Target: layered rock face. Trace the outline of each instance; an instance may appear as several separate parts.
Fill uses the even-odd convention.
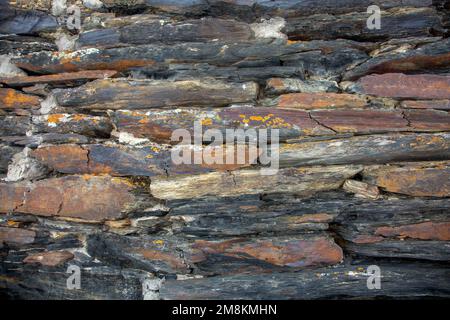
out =
[[[450,297],[450,51],[448,1],[362,0],[325,1],[153,0],[32,1],[0,0],[0,297],[12,299],[331,299]],[[215,133],[238,132],[234,146],[246,156],[243,162],[211,163],[203,158],[212,141],[195,130],[198,123]],[[263,175],[265,155],[245,130],[269,136],[268,142],[277,147],[277,170]],[[381,7],[381,29],[369,29],[367,8],[373,4]],[[192,152],[192,159],[200,158],[200,163],[175,163],[173,152]],[[234,159],[235,151],[218,144],[213,153]],[[374,265],[380,272],[381,287],[370,287]],[[173,133],[180,129],[190,137],[180,145]]]

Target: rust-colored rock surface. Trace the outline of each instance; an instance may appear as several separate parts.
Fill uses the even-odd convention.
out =
[[[370,181],[387,191],[397,193],[420,197],[448,197],[450,194],[450,170],[447,163],[442,164],[418,166],[418,165],[408,167],[390,166],[367,170],[366,178]]]
[[[50,251],[34,254],[30,254],[22,261],[27,264],[32,264],[36,263],[44,266],[51,267],[55,267],[60,265],[74,258],[73,254],[67,251]]]
[[[375,233],[384,237],[390,237],[409,238],[425,240],[431,240],[450,241],[450,222],[444,222],[440,223],[436,222],[424,222],[415,224],[396,227],[380,227],[376,229]]]
[[[355,95],[347,94],[325,93],[292,93],[290,94],[281,95],[276,102],[276,106],[280,108],[306,109],[307,110],[313,109],[338,108],[364,108],[367,104],[365,99]]]
[[[364,77],[357,82],[360,87],[359,92],[371,95],[404,99],[450,99],[450,76],[442,75],[406,75],[398,73],[393,74],[373,75]]]
[[[46,216],[56,216],[98,221],[121,218],[125,214],[136,209],[145,202],[139,201],[139,196],[135,195],[130,191],[141,187],[125,179],[112,178],[105,176],[95,176],[86,175],[82,176],[69,176],[38,181],[33,183],[0,184],[0,197],[10,199],[0,208],[1,212],[15,212]]]

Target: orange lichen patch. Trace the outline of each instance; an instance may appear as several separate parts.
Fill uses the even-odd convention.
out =
[[[138,249],[132,251],[134,252],[141,255],[146,259],[151,260],[155,260],[160,261],[166,263],[171,267],[178,270],[184,270],[188,267],[184,262],[182,258],[174,254],[163,252],[158,250],[144,249]]]
[[[395,227],[380,227],[376,229],[375,234],[380,235],[385,237],[389,237],[410,238],[424,240],[431,240],[450,241],[450,222],[425,222],[416,224],[406,225]]]
[[[292,93],[286,94],[280,96],[277,103],[277,107],[282,108],[306,109],[307,110],[314,109],[337,108],[363,108],[367,106],[366,100],[355,95],[349,94],[327,93]]]
[[[39,106],[40,102],[38,97],[30,95],[24,94],[16,90],[7,88],[0,88],[0,108],[8,109],[23,108],[31,108]]]
[[[35,254],[28,255],[22,262],[29,264],[33,263],[37,263],[45,266],[54,267],[61,265],[66,262],[74,258],[73,254],[67,251],[50,251],[46,252]]]
[[[264,118],[260,116],[250,116],[250,120],[255,121],[263,121]]]
[[[65,116],[64,114],[52,114],[48,116],[47,121],[49,123],[51,123],[56,124],[60,122]]]

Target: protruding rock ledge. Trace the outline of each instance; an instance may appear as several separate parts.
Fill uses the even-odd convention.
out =
[[[61,85],[65,85],[69,86],[82,84],[90,80],[103,79],[112,77],[118,72],[109,70],[88,70],[84,71],[69,73],[63,73],[54,75],[34,76],[29,76],[15,77],[4,79],[0,78],[0,82],[12,87],[25,87],[40,84]]]
[[[175,21],[159,16],[143,15],[124,26],[95,30],[81,33],[77,43],[78,47],[113,47],[139,45],[157,43],[196,42],[221,41],[228,41],[232,42],[241,41],[246,41],[254,39],[254,33],[249,24],[229,19],[224,19],[208,18],[191,20]]]
[[[94,221],[112,220],[121,218],[128,213],[145,209],[150,200],[147,191],[148,185],[144,182],[133,182],[127,179],[113,178],[106,176],[95,176],[86,175],[82,176],[67,176],[60,178],[52,178],[31,183],[24,182],[7,184],[0,184],[0,212],[6,213],[13,212],[45,216],[54,216],[76,218]]]
[[[395,264],[387,264],[380,261],[376,262],[383,272],[383,284],[380,290],[367,290],[367,268],[374,263],[361,261],[351,264],[292,273],[254,274],[250,274],[220,277],[208,277],[200,279],[177,280],[173,279],[165,281],[159,291],[161,299],[170,300],[246,299],[264,300],[283,298],[288,299],[328,299],[332,297],[344,297],[358,299],[362,296],[373,298],[379,297],[384,298],[388,297],[397,298],[427,295],[432,296],[444,296],[448,297],[449,285],[446,280],[449,275],[448,268],[435,266],[430,264],[411,263]],[[424,281],[424,274],[429,275]]]
[[[284,144],[280,145],[280,165],[284,167],[288,166],[313,165],[354,164],[382,164],[396,161],[445,160],[450,157],[450,134],[443,133],[441,134],[401,134],[360,136],[347,138],[333,139],[322,141],[313,141]]]
[[[366,169],[363,174],[365,179],[370,182],[389,192],[402,194],[419,197],[450,197],[450,171],[448,162],[439,162],[435,163],[431,162],[425,163],[410,164],[406,166],[384,166]]]
[[[75,107],[83,109],[141,109],[177,106],[183,107],[202,106],[224,106],[232,103],[251,102],[256,99],[258,90],[257,84],[249,82],[241,84],[228,83],[211,80],[172,81],[142,80],[131,81],[124,79],[115,79],[111,80],[97,80],[78,88],[54,91],[58,104],[65,107]]]
[[[118,264],[123,263],[127,265],[140,265],[143,269],[164,274],[187,274],[190,268],[195,274],[234,274],[252,272],[283,271],[298,270],[313,266],[335,265],[341,262],[343,258],[342,249],[328,236],[324,234],[298,235],[290,237],[252,238],[235,238],[208,240],[178,238],[180,237],[157,237],[127,238],[115,236],[111,234],[106,234],[91,237],[88,241],[88,252],[94,257],[108,261],[112,259],[109,250],[113,249],[113,242],[118,250],[120,257]]]
[[[262,176],[260,170],[239,170],[232,173],[219,173],[215,172],[206,174],[189,176],[185,175],[181,175],[170,177],[157,177],[152,180],[151,189],[152,195],[157,198],[169,200],[198,198],[204,196],[213,196],[222,197],[242,195],[246,194],[279,193],[289,193],[301,195],[311,195],[317,192],[336,189],[340,187],[346,179],[354,176],[362,170],[362,166],[331,166],[329,167],[296,168],[282,169],[274,175],[270,175]]]

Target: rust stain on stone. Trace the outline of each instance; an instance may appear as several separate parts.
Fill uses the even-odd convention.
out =
[[[422,223],[414,224],[395,227],[380,227],[376,229],[375,234],[385,237],[391,237],[408,238],[424,240],[431,240],[450,241],[450,222],[424,222]]]
[[[242,239],[236,239],[219,242],[213,242],[201,240],[197,240],[193,247],[199,251],[196,257],[197,262],[204,260],[210,254],[221,254],[235,258],[248,259],[257,259],[281,267],[305,267],[313,265],[329,265],[339,263],[343,258],[343,254],[342,249],[329,239],[325,238],[315,238],[315,239],[276,241],[268,240],[257,240],[253,243],[249,243]]]

